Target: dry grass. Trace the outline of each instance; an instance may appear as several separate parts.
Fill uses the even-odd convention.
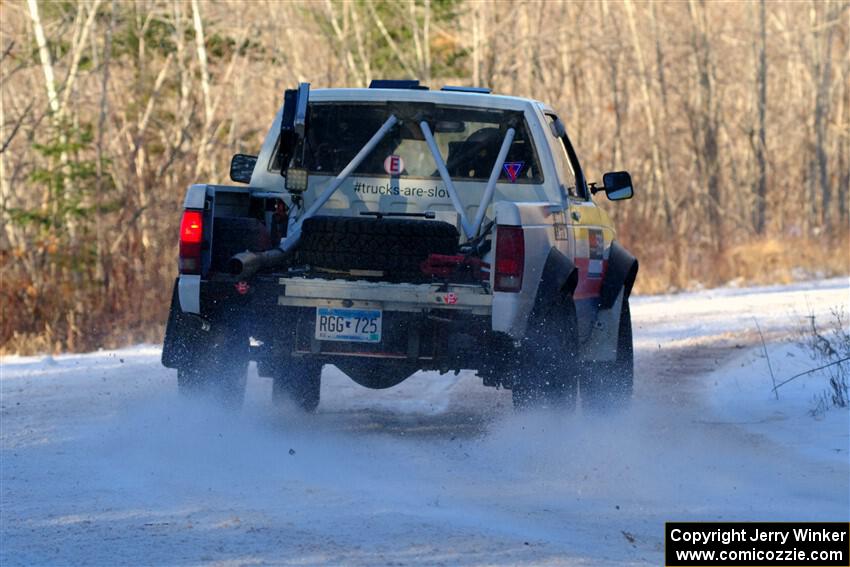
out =
[[[774,237],[754,240],[735,245],[722,252],[706,248],[691,247],[683,262],[676,262],[672,246],[632,246],[642,265],[635,288],[635,294],[653,294],[726,285],[753,285],[782,284],[811,279],[818,279],[850,274],[850,234],[845,233],[828,238],[789,238],[782,240]]]
[[[9,266],[0,261],[0,355],[72,352],[86,352],[101,348],[111,348],[144,342],[161,342],[170,299],[171,289],[169,285],[147,280],[130,280],[105,292],[100,289],[77,289],[51,279],[41,287],[26,279],[11,276]]]

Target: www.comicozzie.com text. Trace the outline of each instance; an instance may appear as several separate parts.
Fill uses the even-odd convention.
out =
[[[710,544],[721,543],[725,545],[734,542],[777,542],[785,545],[793,535],[795,542],[843,542],[848,532],[836,531],[826,529],[814,530],[810,528],[763,530],[758,528],[720,529],[706,531],[696,530],[684,530],[676,527],[670,533],[670,539],[677,542],[682,541],[697,544]]]

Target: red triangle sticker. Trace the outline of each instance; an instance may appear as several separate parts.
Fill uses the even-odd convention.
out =
[[[520,173],[524,165],[524,162],[506,162],[503,167],[505,172],[512,183],[516,182],[516,180]]]

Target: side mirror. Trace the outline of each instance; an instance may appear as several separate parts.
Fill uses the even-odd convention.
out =
[[[231,160],[230,169],[230,179],[233,181],[246,184],[250,183],[251,177],[257,161],[257,156],[242,154],[234,154]]]
[[[634,193],[631,178],[628,172],[622,171],[620,172],[608,172],[603,175],[603,183],[605,192],[608,199],[613,201],[620,200],[626,200],[632,198]]]

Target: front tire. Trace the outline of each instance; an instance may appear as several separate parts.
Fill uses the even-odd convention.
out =
[[[304,412],[311,413],[315,411],[320,401],[321,378],[322,364],[315,361],[293,358],[286,360],[283,367],[278,369],[273,379],[272,397],[274,405],[281,405],[287,402],[293,402]]]
[[[628,299],[623,300],[618,332],[617,355],[615,361],[596,363],[586,368],[582,375],[580,388],[583,407],[592,411],[613,411],[625,409],[629,404],[633,393],[634,371],[634,356],[632,327]]]

